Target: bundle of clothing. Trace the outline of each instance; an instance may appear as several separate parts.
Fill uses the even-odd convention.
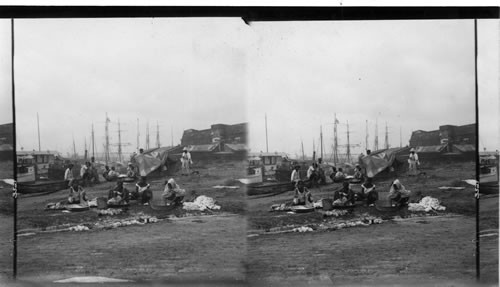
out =
[[[419,203],[409,203],[408,206],[408,210],[411,211],[423,211],[428,212],[432,210],[438,211],[442,211],[446,210],[446,207],[440,205],[440,203],[438,199],[429,196],[425,196],[427,197],[422,198]]]
[[[218,210],[222,207],[220,206],[215,204],[215,200],[213,198],[202,195],[196,198],[193,202],[184,202],[183,205],[183,209],[188,210],[194,210],[203,211],[208,209],[211,210]]]

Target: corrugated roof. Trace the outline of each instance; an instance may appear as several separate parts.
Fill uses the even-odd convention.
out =
[[[233,151],[246,151],[248,149],[246,145],[244,144],[225,144],[225,148],[227,148]]]
[[[214,150],[220,144],[216,143],[214,144],[195,145],[190,145],[187,147],[188,151],[193,152],[210,152]]]
[[[250,153],[249,156],[254,156],[258,157],[267,156],[275,156],[288,157],[286,153],[282,153],[274,152],[276,153],[268,152],[257,152],[259,153],[254,152],[252,153]]]
[[[415,148],[415,151],[418,153],[438,153],[444,150],[445,149],[446,145],[433,145],[431,146],[419,146]]]
[[[452,146],[456,147],[455,148],[462,152],[475,152],[475,146],[471,144],[456,144]]]

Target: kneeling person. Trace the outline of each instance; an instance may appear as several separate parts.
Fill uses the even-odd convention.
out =
[[[174,179],[172,178],[167,181],[162,197],[165,203],[165,205],[177,205],[181,204],[183,199],[184,199],[185,194],[185,190],[180,188],[176,183]]]
[[[350,183],[348,181],[344,181],[342,189],[335,191],[333,200],[334,200],[333,204],[338,206],[339,205],[354,205],[355,203],[355,194],[351,187]]]
[[[142,176],[139,181],[136,185],[136,189],[135,196],[137,199],[141,198],[141,203],[145,205],[148,205],[153,196],[153,194],[150,188],[150,183],[149,185],[146,181],[146,177]]]
[[[108,205],[120,205],[127,204],[128,202],[128,198],[129,194],[127,189],[123,187],[123,182],[119,179],[113,189],[109,191],[108,196]]]
[[[78,204],[83,203],[87,201],[86,197],[86,193],[83,189],[83,187],[76,182],[73,182],[72,185],[69,190],[68,203],[73,204]]]
[[[392,184],[390,189],[389,196],[391,203],[395,203],[396,206],[400,206],[405,205],[409,202],[410,191],[405,189],[405,188],[400,182],[397,178]]]
[[[375,186],[372,182],[372,178],[367,178],[365,182],[361,185],[362,189],[362,194],[366,201],[367,206],[372,206],[378,199],[378,192],[375,190]]]
[[[301,205],[312,206],[313,202],[312,195],[310,191],[307,188],[302,180],[298,180],[296,184],[295,193],[293,201],[293,205]]]

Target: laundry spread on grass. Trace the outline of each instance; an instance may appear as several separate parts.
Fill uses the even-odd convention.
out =
[[[184,202],[183,205],[183,209],[193,211],[193,210],[204,211],[208,209],[209,210],[218,210],[222,207],[220,206],[215,204],[215,200],[213,198],[202,195],[196,198],[193,202]]]
[[[423,211],[428,212],[433,210],[438,211],[442,211],[446,210],[446,207],[442,206],[439,201],[438,199],[428,196],[426,196],[419,201],[421,202],[415,203],[409,203],[408,206],[408,210],[411,211]]]

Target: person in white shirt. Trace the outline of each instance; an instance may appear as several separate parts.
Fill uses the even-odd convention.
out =
[[[411,148],[410,150],[410,154],[408,159],[409,167],[409,176],[416,176],[417,174],[417,165],[421,164],[419,162],[419,161],[417,153],[416,153],[414,148]]]
[[[298,165],[297,164],[294,168],[294,169],[291,174],[291,181],[293,184],[295,188],[296,183],[300,180],[300,176],[299,172],[300,166]]]
[[[185,147],[181,156],[181,160],[182,168],[181,175],[189,175],[190,173],[190,166],[193,162],[192,161],[191,156],[189,152],[186,147]]]
[[[73,164],[69,164],[69,165],[65,172],[64,179],[66,182],[68,187],[71,187],[73,183],[74,179],[72,171],[73,166],[74,166]]]

